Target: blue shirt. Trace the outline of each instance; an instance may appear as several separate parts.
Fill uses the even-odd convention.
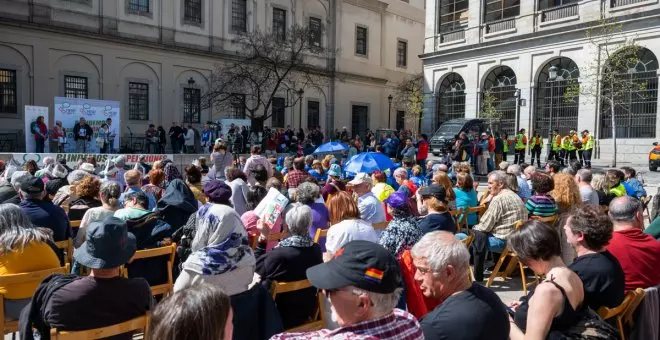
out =
[[[120,207],[124,207],[124,201],[125,195],[131,192],[144,192],[138,187],[132,187],[134,188],[129,187],[126,192],[122,193],[120,196],[119,201]],[[147,210],[151,211],[152,210],[156,207],[156,201],[154,196],[150,194],[146,193],[145,193],[148,198],[149,202],[149,207],[148,205]]]
[[[453,188],[456,198],[456,205],[457,209],[470,208],[478,206],[478,201],[477,194],[475,190],[465,191],[461,189],[457,188]],[[478,218],[477,213],[469,213],[467,219],[468,225],[472,226],[477,224]]]
[[[517,180],[519,187],[519,192],[518,194],[521,199],[526,199],[532,196],[531,188],[530,188],[528,184],[522,177],[518,176],[517,175]]]
[[[638,198],[638,199],[647,195],[642,183],[638,179],[634,178],[631,178],[626,181],[621,183],[625,186],[624,187],[627,195]]]
[[[31,221],[35,227],[42,227],[50,229],[53,231],[53,237],[55,242],[66,240],[71,237],[71,230],[68,217],[64,210],[50,202],[42,200],[25,199],[21,201],[19,205],[22,211]]]
[[[386,218],[384,208],[382,203],[373,193],[369,192],[357,198],[357,202],[358,208],[360,212],[361,219],[367,222],[372,223],[378,223],[385,222]]]

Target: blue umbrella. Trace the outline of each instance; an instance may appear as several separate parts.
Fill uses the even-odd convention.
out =
[[[346,172],[356,174],[362,172],[371,173],[377,170],[384,171],[393,167],[394,165],[390,158],[388,158],[385,154],[374,152],[364,152],[359,154],[352,157],[346,164],[344,169]]]
[[[319,153],[327,153],[340,152],[348,149],[347,145],[340,142],[330,142],[321,145],[313,152],[314,154]]]

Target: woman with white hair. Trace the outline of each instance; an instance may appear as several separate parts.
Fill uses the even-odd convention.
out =
[[[306,274],[307,269],[323,262],[321,247],[313,242],[309,235],[309,231],[313,221],[312,210],[309,206],[298,203],[294,203],[285,215],[285,223],[288,227],[290,236],[280,241],[274,249],[266,253],[267,240],[271,229],[260,219],[256,226],[260,232],[258,245],[255,251],[255,257],[257,258],[256,271],[261,277],[263,281],[278,281],[289,282],[307,279]],[[276,298],[276,303],[282,317],[283,325],[285,329],[291,328],[302,324],[314,313],[316,305],[316,290],[315,288],[284,294]]]
[[[329,228],[329,211],[325,204],[317,201],[320,197],[320,187],[314,183],[308,182],[303,182],[298,186],[296,194],[298,202],[307,206],[311,209],[313,222],[308,235],[313,238],[316,234],[317,230],[321,229],[324,230]],[[324,237],[318,241],[321,247],[322,251],[325,251],[325,237]]]
[[[51,166],[55,164],[55,158],[48,156],[43,158],[42,165],[43,165],[41,169],[37,171],[34,175],[36,177],[41,178],[45,177],[50,169],[48,168]]]
[[[72,197],[71,186],[77,184],[81,181],[86,177],[91,175],[87,172],[82,170],[74,170],[67,175],[67,180],[68,184],[60,188],[55,195],[52,200],[54,205],[63,206],[68,206],[72,198],[76,197]]]
[[[406,193],[407,197],[412,197],[415,195],[418,188],[408,179],[408,171],[404,168],[400,167],[395,170],[393,174],[395,180],[399,186],[397,191]]]

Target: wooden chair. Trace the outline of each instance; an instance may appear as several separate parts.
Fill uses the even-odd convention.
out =
[[[644,297],[644,290],[641,287],[627,293],[622,303],[618,307],[610,308],[604,306],[600,307],[596,312],[602,319],[606,320],[614,318],[620,335],[621,340],[625,340],[624,325],[628,323],[632,325],[632,316],[634,312],[643,299]],[[630,320],[626,321],[626,316],[630,316]]]
[[[59,331],[55,328],[51,328],[50,335],[52,340],[74,340],[99,339],[106,338],[130,332],[137,333],[137,331],[144,331],[144,339],[149,339],[149,332],[150,314],[147,312],[146,314],[122,323],[94,329],[82,331]]]
[[[65,274],[69,273],[70,268],[68,264],[63,267],[53,268],[39,271],[15,274],[4,275],[0,276],[0,286],[6,287],[7,292],[11,290],[13,286],[32,283],[36,286],[47,277],[52,274]],[[18,320],[6,320],[4,313],[4,295],[0,294],[0,326],[3,335],[10,333],[18,332]]]
[[[652,223],[651,214],[649,208],[649,204],[651,203],[653,196],[654,195],[648,195],[650,196],[645,196],[640,199],[640,200],[642,204],[643,213],[644,211],[647,215],[649,222],[649,224]]]
[[[382,230],[386,229],[389,224],[389,222],[385,221],[383,222],[377,223],[373,223],[372,226],[375,230]]]
[[[70,222],[70,226],[73,228],[79,228],[81,224],[81,220],[71,220]]]
[[[248,233],[248,241],[250,246],[253,250],[256,249],[256,248],[258,244],[258,235],[254,233]]]
[[[138,250],[129,261],[129,264],[136,260],[159,257],[169,255],[167,262],[167,282],[163,284],[152,286],[150,286],[153,296],[161,295],[168,296],[173,290],[173,285],[174,285],[172,269],[174,264],[174,260],[176,251],[176,243],[172,243],[171,245],[145,250]],[[128,278],[128,269],[122,269],[122,273]]]
[[[456,225],[459,229],[461,228],[465,213],[465,208],[458,208],[458,209],[450,211],[450,214],[454,220]],[[465,227],[467,228],[467,224]]]
[[[477,215],[477,223],[479,223],[480,222],[482,217],[485,213],[487,209],[487,206],[482,204],[476,207],[473,207],[465,209],[464,218],[464,223],[466,228],[468,227],[467,222],[467,218],[469,213],[476,213]]]
[[[64,251],[65,259],[65,263],[66,263],[70,265],[72,264],[73,250],[73,242],[71,238],[68,239],[63,241],[55,242],[55,246],[59,249],[63,250]]]
[[[468,237],[460,241],[468,248],[468,251],[474,240],[474,234],[473,232],[468,230],[467,233]],[[468,275],[470,279],[470,281],[474,281],[474,274],[472,266],[468,266]]]
[[[299,326],[285,330],[285,332],[304,332],[318,330],[322,329],[324,326],[323,295],[317,292],[317,299],[318,303],[317,308],[311,321]],[[311,288],[313,287],[308,279],[291,282],[281,282],[273,281],[270,290],[274,301],[278,293],[279,294],[295,291]]]
[[[314,238],[314,243],[318,243],[321,237],[326,237],[328,233],[329,228],[325,229],[317,229]]]
[[[494,269],[488,279],[485,287],[490,287],[495,278],[499,276],[506,280],[506,270],[502,271],[500,270],[503,264],[508,257],[511,261],[507,267],[515,266],[517,264],[520,271],[521,278],[522,282],[522,286],[524,295],[527,295],[527,281],[524,269],[524,265],[519,261],[516,254],[512,252],[507,244],[504,249],[498,260]],[[515,222],[514,227],[516,230],[521,228],[524,222],[519,220]]]
[[[284,229],[282,232],[278,233],[269,234],[268,238],[268,242],[278,242],[288,237],[290,235],[289,234],[288,230]]]
[[[552,226],[553,225],[556,223],[559,217],[559,215],[555,214],[556,215],[548,216],[549,217],[532,216],[532,219],[537,220],[543,222]]]

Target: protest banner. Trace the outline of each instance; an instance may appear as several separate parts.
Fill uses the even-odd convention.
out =
[[[34,134],[31,128],[32,124],[36,121],[39,116],[44,116],[44,123],[48,129],[49,133],[51,127],[49,121],[48,107],[32,106],[26,105],[24,109],[25,117],[25,144],[27,152],[36,152],[36,146]],[[44,152],[49,153],[49,139],[46,139],[44,148]]]
[[[113,159],[121,155],[118,154],[95,154],[89,153],[85,154],[81,153],[47,153],[43,154],[31,153],[12,153],[12,163],[18,166],[23,167],[28,160],[35,160],[39,166],[42,166],[42,162],[45,157],[53,157],[58,160],[62,158],[66,160],[68,166],[74,168],[78,162],[82,160],[84,162],[89,156],[93,156],[96,158],[97,164],[104,164],[109,159]],[[173,154],[145,154],[145,162],[152,165],[156,160],[168,159],[173,160]],[[129,167],[137,163],[140,156],[140,154],[120,154],[125,157],[125,162]]]
[[[87,145],[87,152],[99,154],[100,149],[95,141],[98,136],[98,130],[102,124],[106,123],[107,118],[111,118],[112,122],[109,128],[116,135],[113,141],[113,150],[119,150],[120,146],[120,133],[121,129],[120,112],[120,102],[116,101],[86,99],[55,97],[54,110],[55,121],[61,121],[66,133],[68,141],[63,150],[68,153],[73,153],[77,152],[75,138],[73,131],[75,125],[81,118],[85,118],[86,122],[94,131],[93,135]]]

